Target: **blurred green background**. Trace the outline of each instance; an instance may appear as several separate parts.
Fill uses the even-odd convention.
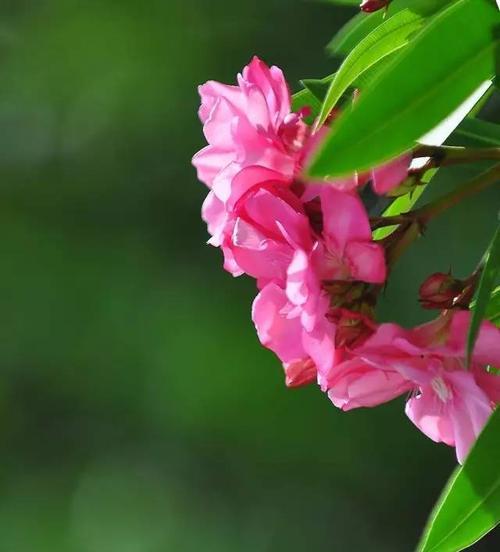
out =
[[[453,450],[424,438],[403,415],[403,398],[380,408],[341,414],[315,387],[286,390],[279,362],[258,344],[249,314],[255,284],[245,277],[235,280],[222,271],[219,251],[204,245],[208,235],[198,213],[206,190],[196,179],[189,157],[203,145],[196,85],[210,78],[229,82],[254,53],[283,68],[295,90],[300,78],[330,74],[335,63],[324,54],[324,44],[356,10],[297,0],[134,0],[3,0],[0,7],[0,230],[2,235],[0,377],[0,552],[329,551],[410,551],[455,461]],[[415,290],[428,273],[453,267],[460,277],[473,270],[495,226],[498,190],[491,190],[446,214],[399,264],[381,306],[381,318],[410,324],[433,316],[418,309]],[[439,175],[428,195],[441,192],[467,177],[466,169]],[[475,549],[498,550],[499,540],[493,535]]]

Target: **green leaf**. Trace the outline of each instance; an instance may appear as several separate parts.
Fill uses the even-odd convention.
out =
[[[426,172],[422,180],[422,184],[410,192],[395,199],[384,212],[382,216],[396,216],[410,211],[419,199],[425,190],[426,187],[437,172],[439,170],[435,168]],[[397,225],[379,228],[373,232],[373,240],[380,240],[391,234],[397,227]]]
[[[500,271],[500,224],[484,257],[482,272],[475,297],[474,307],[472,313],[467,342],[467,357],[470,359],[480,325],[491,297],[491,293],[494,287]]]
[[[328,44],[326,48],[329,55],[346,55],[366,36],[384,21],[384,11],[382,10],[369,14],[361,12],[357,14],[344,25],[336,34]]]
[[[484,313],[484,318],[492,322],[497,326],[500,322],[500,285],[491,292],[491,295]],[[475,306],[477,300],[473,299],[470,304],[470,307],[472,310]]]
[[[393,0],[385,10],[380,10],[370,14],[361,12],[357,14],[346,23],[336,34],[329,43],[326,48],[328,53],[333,56],[346,55],[363,39],[371,32],[381,24],[391,18],[400,11],[407,8],[419,10],[424,5],[437,11],[452,0]]]
[[[292,111],[296,112],[305,107],[309,107],[312,112],[310,117],[308,117],[307,122],[310,123],[317,117],[321,108],[323,98],[320,99],[315,95],[319,93],[319,83],[322,83],[326,89],[334,77],[334,73],[322,79],[303,79],[301,82],[305,89],[299,91],[292,96]],[[310,89],[309,87],[311,82],[315,83]]]
[[[300,81],[304,89],[299,91],[292,96],[292,111],[296,112],[304,107],[309,107],[312,114],[305,119],[308,124],[312,124],[319,115],[324,98],[331,82],[336,74],[332,74],[322,79],[304,79]],[[384,68],[390,60],[393,54],[389,54],[359,76],[353,84],[353,86],[364,88],[370,86],[371,83]],[[351,97],[348,93],[351,89],[342,95],[342,100],[350,101]]]
[[[346,110],[333,126],[329,135],[313,160],[308,172],[314,177],[344,176],[359,170],[366,170],[411,148],[420,137],[432,129],[456,108],[485,80],[492,77],[495,71],[495,51],[498,47],[498,34],[494,34],[500,20],[500,15],[494,3],[489,0],[459,0],[436,15],[408,46],[400,51],[373,83],[371,89],[365,90],[354,106]]]
[[[318,101],[322,103],[325,97],[330,86],[331,79],[326,80],[324,79],[304,79],[300,81],[304,88],[306,88]]]
[[[458,552],[473,544],[497,525],[500,519],[500,471],[498,466],[500,447],[500,409],[496,409],[471,451],[463,466],[457,468],[449,480],[430,516],[422,538],[416,552]]]
[[[492,291],[484,316],[493,323],[498,326],[500,323],[500,285]]]
[[[455,132],[450,143],[457,145],[463,145],[464,140],[479,147],[483,147],[500,146],[500,125],[474,118],[466,118]]]
[[[343,94],[348,88],[361,74],[383,58],[406,45],[409,41],[411,36],[422,28],[425,22],[425,17],[407,9],[401,11],[381,24],[363,39],[349,54],[340,67],[331,83],[319,116],[318,126],[322,125]]]

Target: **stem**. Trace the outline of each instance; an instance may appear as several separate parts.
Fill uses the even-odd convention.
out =
[[[425,227],[429,221],[466,198],[478,193],[494,183],[500,182],[500,162],[471,180],[464,183],[451,192],[431,202],[416,210],[393,217],[385,217],[385,221],[375,221],[375,225],[380,224],[376,227],[396,224],[400,227],[385,239],[387,259],[390,266],[396,261],[414,240],[422,234]]]
[[[446,210],[468,197],[480,192],[496,182],[500,182],[500,162],[471,180],[464,183],[451,192],[432,202],[412,212],[413,217],[417,217],[422,224],[426,224],[433,218],[439,215]]]
[[[500,148],[495,147],[487,148],[469,148],[446,146],[433,146],[421,145],[414,150],[414,158],[423,157],[428,157],[432,158],[431,162],[433,166],[446,166],[485,160],[500,160]]]
[[[412,220],[412,212],[407,213],[393,216],[388,216],[370,217],[370,224],[373,231],[379,228],[403,224]]]

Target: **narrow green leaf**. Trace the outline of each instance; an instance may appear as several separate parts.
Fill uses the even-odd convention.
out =
[[[331,82],[336,74],[333,74],[321,79],[304,79],[300,81],[304,89],[299,91],[292,96],[292,111],[297,111],[306,106],[311,109],[311,115],[305,119],[308,124],[312,124],[318,116],[321,109],[324,98]],[[353,86],[362,88],[369,87],[372,81],[377,77],[379,72],[383,70],[394,54],[390,54],[365,71],[353,82]],[[341,100],[350,101],[352,97],[348,95],[352,88],[351,88],[342,95]]]
[[[322,98],[320,99],[313,93],[309,87],[304,84],[313,82],[317,83],[322,82],[326,88],[334,77],[334,74],[326,76],[322,79],[303,79],[301,82],[305,89],[299,91],[292,96],[292,111],[296,112],[305,107],[309,107],[312,111],[311,115],[306,122],[311,123],[318,116],[322,103]],[[318,84],[314,88],[316,93],[318,93]]]
[[[500,224],[484,257],[484,262],[481,275],[475,297],[475,304],[472,313],[467,342],[467,355],[469,359],[471,356],[479,328],[482,319],[484,315],[497,279],[500,272]]]
[[[341,176],[351,174],[356,170],[366,170],[411,148],[420,137],[431,130],[457,107],[484,81],[492,77],[495,71],[495,52],[498,48],[499,38],[496,29],[500,23],[500,14],[491,0],[458,0],[435,16],[407,47],[402,49],[373,83],[371,89],[365,90],[354,106],[346,110],[333,126],[329,135],[313,160],[308,172],[314,177]]]
[[[471,451],[463,466],[457,468],[449,480],[430,516],[425,530],[416,552],[458,552],[473,544],[497,525],[500,520],[500,473],[498,461],[500,449],[500,409],[496,409]]]
[[[384,21],[384,11],[380,10],[370,14],[361,12],[357,14],[342,27],[331,40],[326,47],[327,51],[330,55],[346,55],[366,36]]]
[[[400,11],[407,8],[415,10],[420,10],[423,5],[436,11],[444,6],[452,0],[393,0],[385,10],[380,10],[370,14],[361,12],[357,14],[346,23],[336,34],[329,43],[326,48],[328,53],[333,56],[342,56],[346,55],[363,39],[378,26],[391,18]]]
[[[331,80],[327,81],[323,79],[304,79],[300,81],[304,88],[306,88],[319,102],[323,102],[329,88]]]
[[[331,83],[320,113],[318,121],[318,126],[322,125],[345,91],[361,74],[383,58],[406,45],[409,41],[412,35],[421,29],[425,22],[425,17],[407,9],[401,11],[381,24],[363,39],[349,54],[340,67]]]
[[[500,286],[497,286],[492,292],[488,303],[484,313],[484,318],[490,321],[498,326],[500,322]],[[470,308],[473,309],[476,302],[474,298],[470,305]]]
[[[500,286],[497,286],[492,292],[487,306],[484,314],[485,318],[492,322],[496,325],[498,325],[500,321]]]

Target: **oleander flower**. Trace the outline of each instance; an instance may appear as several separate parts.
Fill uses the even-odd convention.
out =
[[[297,248],[308,250],[312,247],[312,237],[309,221],[303,210],[302,204],[296,196],[278,183],[271,182],[251,190],[237,205],[234,212],[234,223],[228,245],[237,264],[243,271],[256,279],[260,288],[270,280],[285,286],[287,271]]]
[[[308,131],[300,113],[291,113],[291,98],[288,86],[280,69],[276,67],[269,67],[255,56],[237,77],[237,86],[225,85],[214,81],[210,81],[199,87],[201,102],[199,116],[203,124],[203,131],[208,144],[193,157],[193,164],[197,170],[198,178],[213,190],[215,194],[224,203],[231,197],[233,177],[246,167],[257,166],[273,170],[281,174],[285,180],[292,180],[298,169],[298,164],[302,155],[302,146]]]
[[[301,308],[290,302],[284,289],[272,282],[266,285],[259,293],[254,301],[252,308],[252,316],[260,342],[266,347],[274,352],[282,362],[286,377],[286,385],[291,387],[310,383],[316,380],[318,376],[318,368],[327,363],[334,364],[336,355],[334,343],[335,335],[335,326],[327,320],[326,313],[328,306],[328,300],[320,302],[316,325],[306,330],[301,315]]]
[[[449,311],[435,320],[408,331],[394,324],[382,324],[372,336],[359,347],[351,351],[347,360],[333,367],[328,378],[328,394],[333,403],[346,410],[360,406],[375,406],[411,389],[412,395],[406,404],[406,413],[413,423],[425,434],[433,440],[455,446],[458,460],[461,464],[500,399],[500,377],[487,372],[487,366],[500,366],[500,330],[487,321],[482,323],[473,353],[470,368],[466,367],[466,338],[470,320],[470,313],[465,311]]]

